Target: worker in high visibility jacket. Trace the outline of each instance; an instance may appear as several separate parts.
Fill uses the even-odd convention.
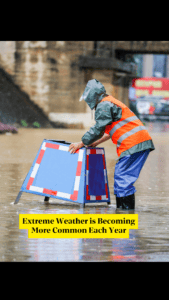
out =
[[[95,147],[100,144],[111,138],[113,143],[116,144],[117,154],[119,159],[115,166],[114,179],[114,193],[116,196],[116,202],[117,208],[128,209],[135,209],[135,194],[136,190],[133,185],[138,178],[141,170],[148,156],[149,152],[155,149],[152,139],[142,122],[137,117],[125,104],[111,96],[106,94],[106,91],[103,85],[96,79],[91,80],[89,80],[83,93],[80,99],[80,101],[84,99],[91,109],[91,110],[95,109],[95,118],[96,124],[89,129],[83,136],[80,143],[72,143],[69,147],[70,153],[74,153],[79,149],[85,146]]]

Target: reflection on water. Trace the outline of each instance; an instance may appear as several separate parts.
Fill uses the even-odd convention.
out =
[[[169,124],[160,122],[158,124],[148,122],[146,126],[153,138],[156,150],[150,154],[138,180],[135,185],[137,190],[136,197],[136,208],[134,212],[139,218],[139,226],[138,230],[130,230],[129,239],[28,239],[28,234],[27,230],[19,230],[19,214],[27,213],[32,214],[82,214],[109,214],[124,213],[116,211],[115,198],[113,189],[115,160],[117,158],[114,145],[109,140],[103,145],[105,150],[110,192],[111,196],[111,205],[103,204],[95,204],[87,205],[84,209],[77,204],[54,199],[50,199],[49,203],[45,203],[43,197],[32,194],[23,193],[18,204],[14,206],[14,202],[18,193],[44,138],[51,139],[63,139],[73,142],[79,141],[85,130],[27,129],[21,129],[17,135],[1,135],[0,168],[0,202],[1,206],[0,223],[0,261],[23,261],[27,262],[36,261],[111,261],[169,261],[169,196],[168,174],[169,166],[169,135],[168,137]]]

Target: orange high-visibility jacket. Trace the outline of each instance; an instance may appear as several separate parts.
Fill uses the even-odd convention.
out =
[[[117,155],[119,156],[125,151],[143,142],[147,141],[152,140],[151,137],[143,124],[137,117],[125,104],[111,96],[107,96],[101,100],[101,102],[105,101],[109,101],[116,105],[117,106],[121,107],[122,111],[122,115],[121,119],[115,122],[112,122],[112,124],[106,126],[105,131],[105,133],[109,134],[111,137],[113,143],[117,145]]]

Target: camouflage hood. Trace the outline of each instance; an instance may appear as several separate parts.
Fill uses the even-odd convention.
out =
[[[106,91],[104,87],[98,80],[94,79],[90,80],[89,80],[83,93],[79,101],[85,100],[85,101],[89,106],[91,109],[92,111],[98,103],[105,97],[106,93]]]

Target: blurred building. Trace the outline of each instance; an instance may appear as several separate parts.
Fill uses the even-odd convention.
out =
[[[160,77],[165,78],[165,77],[169,78],[169,55],[165,54],[142,54],[144,55],[139,54],[135,54],[134,57],[135,62],[137,65],[137,77]]]
[[[69,123],[74,124],[84,124],[87,115],[91,120],[91,113],[86,115],[87,111],[85,103],[78,101],[85,87],[84,73],[79,71],[77,63],[78,57],[83,51],[83,42],[63,41],[0,41],[0,67],[11,77],[14,82],[21,90],[25,92],[36,105],[41,108],[48,118],[56,123],[63,124]],[[85,46],[90,48],[90,42]]]
[[[116,93],[116,97],[128,105],[128,85],[129,87],[128,73],[132,73],[134,65],[123,61],[120,56],[113,60],[113,42],[75,41],[0,41],[0,67],[9,75],[20,90],[25,92],[36,105],[41,108],[48,118],[57,125],[71,124],[77,128],[89,127],[94,124],[94,120],[91,116],[91,112],[85,101],[79,102],[79,99],[83,92],[88,80],[95,78],[103,83],[108,94]],[[79,66],[79,59],[81,56],[81,63]],[[112,70],[115,66],[116,73]]]
[[[56,124],[67,124],[72,125],[76,128],[88,127],[95,123],[91,116],[91,112],[85,101],[79,102],[79,99],[83,92],[88,80],[94,78],[102,82],[106,89],[107,93],[129,105],[128,91],[132,78],[146,76],[169,77],[169,62],[168,58],[169,50],[169,41],[0,41],[0,66],[11,78],[21,91],[27,94],[30,98],[44,113],[50,120]],[[137,65],[137,75],[136,72],[136,63]]]

